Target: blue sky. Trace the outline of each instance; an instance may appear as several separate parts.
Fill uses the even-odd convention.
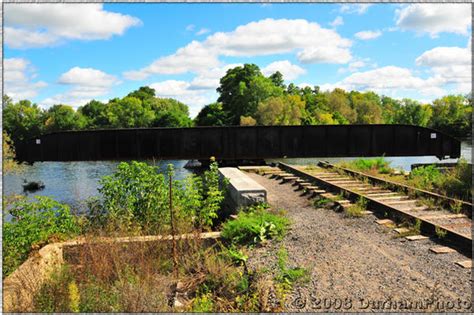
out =
[[[77,107],[92,99],[104,100],[123,96],[143,85],[154,87],[158,96],[175,98],[189,105],[193,117],[201,107],[216,100],[218,81],[228,68],[245,63],[256,63],[266,76],[278,70],[283,73],[287,83],[292,82],[300,86],[319,85],[323,90],[339,87],[349,90],[370,90],[397,98],[410,97],[426,102],[450,93],[468,93],[471,89],[471,5],[465,4],[227,4],[5,4],[4,72],[5,92],[16,100],[27,98],[45,107],[61,103]]]

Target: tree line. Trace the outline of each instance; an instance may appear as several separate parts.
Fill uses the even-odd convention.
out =
[[[213,126],[242,125],[314,125],[337,124],[408,124],[431,127],[456,137],[467,137],[471,135],[472,123],[472,95],[449,95],[436,99],[429,105],[407,98],[400,100],[370,92],[346,91],[337,87],[331,91],[321,91],[318,86],[301,88],[292,83],[285,85],[282,74],[277,72],[267,77],[262,74],[258,66],[254,64],[245,64],[228,70],[217,89],[219,95],[217,102],[204,106],[194,120],[190,118],[188,106],[174,99],[156,97],[154,88],[142,87],[122,98],[114,98],[105,103],[93,100],[75,110],[70,106],[62,104],[55,105],[46,110],[26,99],[15,103],[6,95],[3,99],[3,126],[13,142],[19,141],[50,132],[69,130],[116,128]]]
[[[466,137],[470,135],[472,126],[472,94],[466,95],[448,95],[435,100],[430,104],[423,104],[415,100],[407,98],[400,100],[370,92],[346,91],[337,87],[331,91],[321,91],[318,86],[301,88],[292,83],[286,86],[281,73],[277,72],[267,77],[262,74],[258,66],[251,64],[246,64],[242,67],[236,67],[227,71],[226,75],[220,80],[220,85],[218,89],[219,97],[216,103],[210,104],[203,108],[195,119],[195,124],[200,126],[251,125],[314,125],[337,124],[408,124],[434,128],[456,137]]]
[[[189,127],[194,125],[193,121],[189,116],[189,110],[188,106],[176,100],[168,98],[159,98],[155,96],[155,90],[148,87],[142,87],[122,98],[114,98],[105,103],[93,100],[75,110],[70,106],[62,104],[55,105],[46,110],[26,99],[15,103],[6,95],[3,99],[3,117],[4,129],[10,136],[13,142],[19,141],[40,135],[45,133],[68,130],[74,130],[116,128],[161,127]]]

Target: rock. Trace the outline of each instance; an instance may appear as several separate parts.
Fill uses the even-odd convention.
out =
[[[24,191],[33,192],[44,189],[45,187],[44,183],[41,181],[37,181],[26,182],[26,180],[25,179],[25,183],[23,186],[22,184],[23,188]]]

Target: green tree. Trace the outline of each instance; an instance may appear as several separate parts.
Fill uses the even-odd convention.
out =
[[[148,105],[144,104],[145,108],[150,108],[154,113],[155,118],[152,123],[152,127],[189,127],[193,125],[193,121],[190,119],[188,106],[176,100],[168,98],[154,98],[148,100]]]
[[[427,126],[428,122],[429,122],[432,115],[432,110],[431,106],[427,105],[423,105],[418,102],[414,100],[408,99],[403,99],[401,103],[400,109],[396,113],[395,118],[395,122],[401,124],[407,124],[421,126]]]
[[[472,130],[472,107],[470,103],[470,98],[462,95],[448,95],[433,101],[433,114],[429,123],[429,126],[449,134],[456,137],[465,137],[471,134]]]
[[[227,118],[221,103],[216,102],[205,106],[202,108],[195,119],[195,124],[198,126],[225,126],[226,124]]]
[[[36,105],[27,100],[23,100],[16,103],[13,103],[10,98],[4,96],[3,111],[3,128],[10,136],[14,143],[40,135],[43,131],[44,111]]]
[[[356,123],[361,124],[377,124],[382,123],[383,118],[382,113],[381,104],[379,96],[373,92],[360,93],[360,92],[353,91],[349,93],[349,96],[352,104],[352,108],[357,112],[357,118]]]
[[[258,66],[254,64],[246,64],[242,67],[237,67],[228,70],[225,76],[220,79],[220,86],[216,89],[220,95],[217,101],[222,103],[223,109],[229,119],[228,123],[235,125],[239,125],[241,116],[254,116],[259,102],[271,96],[283,95],[283,89],[275,85],[271,79],[267,78],[262,75]]]
[[[397,113],[400,109],[401,105],[400,101],[394,99],[387,96],[382,96],[381,99],[382,112],[383,122],[387,124],[391,124],[396,123],[396,115]]]
[[[76,130],[84,128],[86,124],[86,120],[80,112],[76,112],[71,106],[65,105],[55,105],[48,109],[45,115],[45,130],[49,132],[68,130]]]
[[[258,123],[261,125],[300,125],[304,112],[305,104],[299,95],[283,95],[285,96],[270,97],[259,103],[256,115]]]
[[[240,125],[243,126],[255,126],[257,124],[256,120],[252,117],[248,116],[241,116],[240,119]]]
[[[85,127],[90,129],[101,128],[107,127],[110,124],[108,120],[106,111],[107,109],[107,105],[101,102],[93,100],[83,106],[78,108],[78,112],[82,114],[86,119],[86,125]]]
[[[153,111],[144,107],[141,100],[135,97],[131,97],[127,96],[122,99],[117,99],[113,100],[108,104],[107,109],[107,117],[112,127],[120,128],[149,127],[154,119],[155,115]]]
[[[129,97],[134,97],[139,99],[143,101],[148,100],[146,99],[151,99],[155,97],[155,91],[154,89],[147,86],[142,86],[144,87],[140,87],[139,89],[132,92],[127,95]]]
[[[328,94],[328,106],[331,113],[337,112],[341,114],[348,122],[352,124],[357,122],[357,113],[350,105],[350,101],[348,96],[346,92],[341,89],[337,88]]]
[[[280,87],[283,89],[286,89],[286,87],[284,83],[283,74],[278,71],[274,73],[269,77],[271,81],[272,81],[275,86]]]

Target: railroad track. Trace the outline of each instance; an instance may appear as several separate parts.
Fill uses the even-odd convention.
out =
[[[459,213],[454,213],[446,209],[446,205],[452,205],[454,199],[422,190],[417,189],[335,166],[324,161],[316,167],[294,166],[283,163],[278,163],[278,167],[266,168],[259,171],[263,175],[268,175],[283,182],[291,183],[299,188],[311,197],[319,196],[333,201],[345,209],[354,206],[361,198],[365,199],[367,210],[365,214],[373,213],[384,218],[377,223],[395,225],[395,222],[409,222],[413,224],[418,220],[420,225],[420,234],[427,236],[442,235],[441,242],[461,252],[467,256],[472,258],[472,237],[471,233],[472,221],[471,216],[472,204],[458,201],[458,207]],[[424,198],[434,198],[437,206],[427,203]],[[412,239],[421,239],[427,238],[419,235]]]

